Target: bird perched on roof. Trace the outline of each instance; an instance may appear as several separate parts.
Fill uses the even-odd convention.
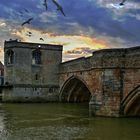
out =
[[[61,6],[56,0],[52,0],[53,3],[57,6],[57,10],[61,10],[60,11],[65,17],[65,14],[62,7]]]
[[[126,0],[122,0],[122,2],[118,5],[123,6]]]
[[[43,37],[42,39],[41,37],[40,40],[44,41]]]
[[[45,6],[46,12],[48,8],[47,1],[48,0],[44,0],[43,6]]]
[[[26,24],[30,24],[30,23],[33,19],[34,18],[29,18],[29,19],[22,23],[21,25],[24,26]]]

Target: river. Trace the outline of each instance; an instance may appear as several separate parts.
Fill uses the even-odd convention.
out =
[[[48,103],[46,104],[0,104],[0,140],[140,140],[140,118],[115,118],[93,117],[89,117],[88,108],[88,104],[72,104]]]

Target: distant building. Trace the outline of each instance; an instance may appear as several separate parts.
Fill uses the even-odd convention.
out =
[[[4,66],[0,60],[0,85],[3,85],[4,81]]]
[[[3,90],[3,101],[6,102],[29,102],[39,102],[56,101],[56,97],[58,100],[58,90],[59,86],[58,82],[59,80],[58,75],[59,65],[62,61],[62,47],[63,46],[59,45],[41,44],[33,43],[18,42],[17,40],[12,40],[8,41],[5,41],[4,48],[4,53],[5,73],[4,84],[5,88]]]
[[[0,60],[0,85],[1,87],[4,83],[4,66],[1,62]],[[1,97],[2,93],[2,88],[0,88],[0,100],[2,99],[2,95]]]

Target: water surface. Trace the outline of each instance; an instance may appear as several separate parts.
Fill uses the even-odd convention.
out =
[[[140,118],[109,118],[93,117],[89,117],[88,108],[88,104],[64,104],[49,103],[45,104],[0,104],[0,140],[140,140]]]

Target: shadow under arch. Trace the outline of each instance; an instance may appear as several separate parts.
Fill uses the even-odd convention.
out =
[[[136,117],[140,117],[140,85],[138,86],[131,91],[125,98],[122,102],[121,105],[122,114],[125,116]]]
[[[90,100],[91,94],[85,82],[78,77],[77,76],[73,76],[69,78],[68,78],[63,85],[60,91],[59,101],[62,102],[71,102],[76,103],[85,102],[89,102]]]

